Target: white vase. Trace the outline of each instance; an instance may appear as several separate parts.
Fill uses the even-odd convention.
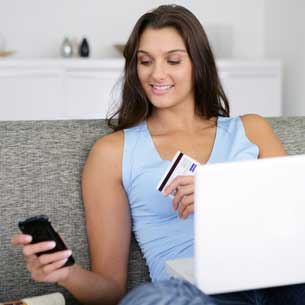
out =
[[[62,43],[60,51],[62,57],[72,57],[73,53],[73,47],[71,41],[66,37],[65,37]]]

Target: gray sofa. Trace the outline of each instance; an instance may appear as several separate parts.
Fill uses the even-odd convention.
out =
[[[64,293],[67,304],[79,304],[68,292],[53,284],[37,283],[32,280],[25,267],[21,251],[10,245],[10,236],[18,231],[17,222],[28,217],[40,214],[47,214],[57,230],[63,235],[68,245],[73,251],[76,261],[86,268],[90,268],[88,249],[80,185],[82,168],[88,153],[95,140],[110,131],[104,120],[81,120],[77,121],[46,121],[0,122],[0,239],[0,302],[59,291]],[[284,144],[289,154],[305,154],[305,117],[282,117],[269,119],[276,133]],[[130,252],[128,284],[129,289],[149,279],[147,268],[137,244],[133,238]]]

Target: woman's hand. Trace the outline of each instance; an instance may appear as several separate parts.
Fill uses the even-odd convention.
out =
[[[23,253],[28,271],[31,273],[33,280],[40,282],[52,282],[57,283],[61,281],[65,281],[68,277],[71,272],[73,266],[61,268],[66,262],[68,258],[72,253],[71,250],[67,250],[55,252],[50,254],[44,254],[37,256],[38,253],[49,250],[53,249],[55,246],[55,242],[51,241],[42,242],[33,244],[30,244],[32,238],[30,235],[22,234],[15,234],[11,239],[11,243],[16,246],[21,246],[23,249]]]
[[[172,203],[173,205],[173,209],[176,210],[178,209],[178,213],[180,218],[185,219],[189,216],[188,215],[194,212],[194,176],[178,176],[167,186],[163,192],[164,196],[168,196],[172,191],[176,190],[176,193]]]

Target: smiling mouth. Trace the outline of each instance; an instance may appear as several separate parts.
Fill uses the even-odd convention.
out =
[[[165,91],[169,89],[175,85],[155,85],[151,84],[150,86],[155,90],[160,91]]]

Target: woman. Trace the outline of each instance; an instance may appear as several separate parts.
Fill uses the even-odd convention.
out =
[[[85,270],[78,265],[61,268],[72,251],[65,251],[37,257],[37,253],[53,248],[54,244],[48,242],[30,245],[31,237],[20,234],[13,237],[13,244],[22,246],[28,269],[36,281],[56,282],[69,290],[77,299],[86,304],[116,304],[126,292],[127,268],[131,229],[133,230],[147,261],[153,283],[137,289],[123,300],[123,304],[143,304],[144,300],[153,304],[161,304],[165,300],[174,300],[176,305],[180,296],[188,305],[194,298],[202,304],[222,304],[221,299],[230,300],[233,294],[210,298],[185,282],[170,280],[163,267],[167,259],[193,256],[194,177],[181,176],[174,180],[162,194],[155,189],[176,151],[180,150],[202,164],[285,155],[285,150],[264,119],[253,114],[229,119],[229,106],[218,77],[214,58],[202,26],[192,13],[180,6],[161,6],[142,16],[136,24],[124,50],[125,64],[125,74],[121,106],[117,113],[119,118],[116,124],[111,118],[108,123],[116,131],[98,140],[92,148],[83,171],[82,186],[92,266],[92,271]],[[173,201],[167,196],[174,190],[176,194]],[[237,295],[237,301],[242,302],[242,296]],[[179,291],[180,295],[172,294],[173,291]],[[179,286],[178,290],[168,289]]]

